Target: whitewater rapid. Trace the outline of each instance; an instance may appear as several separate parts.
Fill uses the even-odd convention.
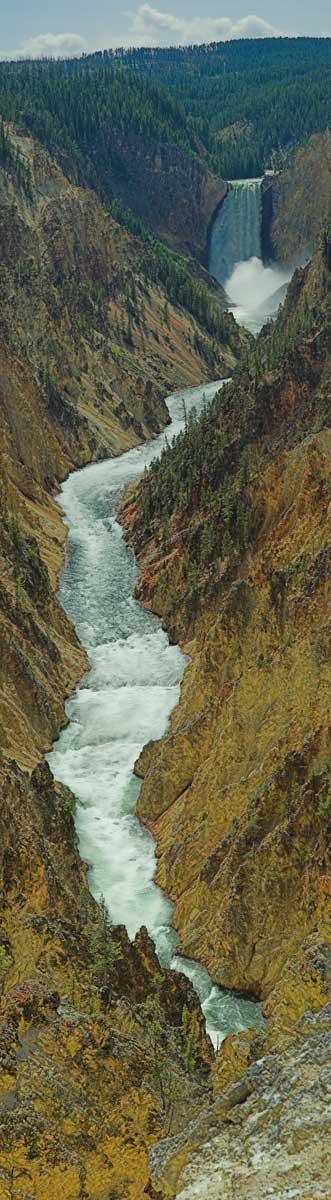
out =
[[[111,460],[92,465],[70,475],[62,487],[60,501],[69,529],[67,558],[60,580],[60,599],[88,654],[91,669],[65,707],[69,721],[47,759],[55,778],[71,788],[77,799],[76,824],[80,853],[89,866],[89,885],[96,899],[103,894],[113,923],[125,924],[131,940],[144,924],[154,941],[161,964],[182,970],[190,978],[202,1002],[208,1030],[216,1047],[229,1032],[263,1024],[260,1006],[213,986],[207,972],[196,963],[176,956],[176,935],[171,926],[172,906],[154,880],[156,862],[154,840],[134,815],[140,784],[134,773],[134,764],[145,743],[166,733],[172,708],[177,704],[186,660],[177,646],[171,646],[158,620],[132,598],[138,569],[115,516],[123,489],[159,456],[169,437],[177,434],[183,426],[183,397],[187,411],[194,406],[198,411],[220,386],[219,382],[171,396],[168,403],[172,424],[160,437]]]

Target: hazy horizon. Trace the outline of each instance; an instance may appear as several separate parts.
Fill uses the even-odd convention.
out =
[[[15,0],[3,16],[2,36],[0,47],[0,58],[35,57],[49,56],[63,57],[110,48],[136,46],[161,47],[247,38],[283,36],[331,37],[331,17],[329,4],[322,0],[318,0],[312,13],[310,5],[293,0],[279,0],[276,21],[272,2],[256,3],[254,13],[244,14],[240,2],[229,5],[228,15],[219,16],[219,7],[214,0],[209,0],[208,15],[201,15],[201,9],[196,0],[184,0],[180,7],[174,2],[171,7],[167,2],[163,8],[147,3],[142,3],[131,9],[122,8],[121,3],[113,4],[111,8],[104,0],[96,0],[93,11],[74,0],[69,4],[59,0],[54,14],[54,7],[49,1],[33,0],[28,8],[21,0]]]

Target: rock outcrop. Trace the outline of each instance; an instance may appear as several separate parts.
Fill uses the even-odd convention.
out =
[[[286,264],[297,263],[308,259],[316,247],[318,237],[323,226],[329,220],[331,197],[331,136],[328,130],[324,133],[314,135],[305,146],[299,148],[292,154],[287,166],[278,174],[264,179],[262,187],[263,197],[263,226],[262,235],[264,256],[266,259],[275,258],[278,262]]]
[[[248,1068],[182,1136],[162,1143],[151,1151],[153,1181],[167,1200],[175,1196],[180,1200],[232,1200],[234,1191],[239,1200],[265,1200],[266,1196],[279,1200],[299,1197],[303,1200],[329,1200],[330,1192],[329,1146],[331,1131],[331,1008],[330,1003],[318,1012],[307,1012],[298,1025],[285,1052],[257,1057]]]

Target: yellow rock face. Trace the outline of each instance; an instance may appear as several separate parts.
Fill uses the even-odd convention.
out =
[[[32,200],[16,189],[13,178],[0,168],[0,230],[3,290],[0,347],[0,779],[1,795],[0,818],[0,1200],[22,1194],[37,1200],[142,1200],[149,1178],[148,1149],[167,1126],[155,1081],[155,1058],[176,1025],[179,1049],[183,1005],[198,1007],[181,980],[163,974],[146,937],[132,947],[123,930],[116,934],[120,958],[111,970],[106,997],[95,979],[96,958],[92,940],[100,936],[100,913],[87,891],[87,870],[78,857],[70,798],[55,786],[41,760],[65,720],[64,702],[89,664],[56,597],[58,573],[63,560],[66,531],[53,494],[68,471],[100,456],[117,454],[161,429],[168,418],[163,396],[183,384],[199,383],[208,368],[193,347],[195,324],[185,312],[169,306],[165,323],[163,289],[151,287],[145,300],[144,326],[134,322],[130,346],[122,331],[127,318],[127,290],[135,276],[137,249],[135,241],[116,225],[93,194],[73,186],[34,141],[11,132],[23,156],[30,161],[34,184]],[[161,1017],[152,1054],[146,1033],[152,1020],[142,1009],[150,995],[159,1003]],[[199,1035],[207,1072],[210,1054],[199,1009]],[[181,1065],[178,1085],[194,1092],[194,1082]],[[173,1048],[169,1060],[176,1075],[178,1055]]]
[[[265,1011],[273,1016],[273,1029],[286,1038],[286,1031],[308,1007],[317,1007],[331,997],[330,948],[330,912],[331,876],[327,827],[331,777],[330,548],[331,433],[327,429],[275,459],[258,480],[254,504],[263,515],[258,542],[242,563],[231,586],[197,616],[189,651],[193,660],[185,673],[180,702],[167,737],[144,751],[136,770],[145,777],[137,808],[157,839],[158,881],[175,903],[175,920],[183,953],[206,964],[214,980],[228,987],[248,989],[262,998]],[[140,591],[148,596],[149,550]],[[155,606],[161,608],[157,589]],[[150,604],[155,605],[152,585]]]
[[[89,1200],[106,1200],[111,1192],[135,1200],[141,1200],[149,1176],[147,1150],[155,1123],[155,1106],[151,1097],[131,1085],[133,1066],[129,1056],[126,1063],[111,1055],[107,1046],[107,1022],[105,1018],[102,1043],[97,1022],[90,1018],[81,1019],[74,1040],[71,1035],[70,1021],[54,1016],[53,1021],[47,1020],[22,1034],[21,1042],[26,1060],[13,1091],[13,1079],[5,1098],[9,1108],[10,1098],[21,1106],[21,1138],[17,1140],[7,1119],[6,1144],[0,1147],[0,1190],[1,1200],[11,1196],[14,1183],[18,1191],[22,1187],[37,1200],[45,1200],[51,1195],[54,1200],[75,1200],[85,1193]]]

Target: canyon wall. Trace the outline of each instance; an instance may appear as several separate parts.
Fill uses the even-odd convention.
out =
[[[110,152],[114,155],[114,164],[110,173],[110,186],[116,198],[133,210],[143,222],[171,247],[183,254],[192,254],[205,264],[207,257],[207,246],[209,226],[217,209],[227,193],[227,184],[211,172],[200,158],[191,156],[173,144],[156,143],[136,134],[119,135],[112,129],[108,130]]]
[[[174,921],[183,953],[201,960],[219,985],[251,991],[261,999],[268,1022],[266,1034],[229,1040],[216,1068],[216,1085],[222,1093],[215,1117],[220,1142],[209,1144],[213,1116],[189,1138],[155,1156],[155,1178],[161,1180],[167,1195],[231,1197],[234,1177],[239,1196],[263,1197],[268,1180],[278,1196],[287,1195],[286,1186],[301,1184],[300,1194],[314,1197],[313,1180],[320,1182],[322,1196],[329,1194],[328,1162],[319,1156],[319,1139],[328,1126],[322,1091],[316,1092],[316,1129],[305,1154],[309,1091],[330,1059],[331,948],[330,929],[331,876],[330,545],[331,441],[329,397],[330,373],[330,241],[327,235],[309,267],[295,275],[275,326],[262,332],[254,349],[195,429],[192,422],[181,442],[127,500],[122,513],[142,569],[136,595],[162,616],[172,638],[179,639],[191,658],[168,736],[144,749],[135,769],[143,779],[137,810],[157,840],[157,879],[175,905]],[[296,1098],[279,1086],[297,1055],[297,1086],[302,1088],[302,1131],[296,1140]],[[272,1111],[276,1104],[278,1159],[272,1160]],[[236,1125],[233,1140],[226,1123]],[[192,1166],[184,1167],[197,1147]]]
[[[71,470],[97,458],[115,454],[158,432],[169,418],[163,396],[179,386],[197,383],[208,376],[209,366],[194,344],[201,327],[184,307],[170,305],[163,287],[146,281],[139,271],[141,245],[113,220],[93,193],[71,183],[38,142],[11,128],[9,162],[0,168],[1,316],[0,360],[1,570],[0,605],[1,638],[0,765],[1,794],[0,1076],[0,1195],[6,1200],[22,1191],[37,1200],[123,1197],[152,1196],[147,1148],[164,1133],[180,1128],[189,1111],[198,1112],[209,1091],[209,1068],[213,1057],[196,997],[184,977],[161,970],[145,930],[131,946],[124,929],[112,930],[106,914],[89,896],[86,868],[79,858],[74,833],[74,797],[54,783],[42,759],[65,719],[64,701],[88,665],[84,654],[56,596],[58,571],[63,560],[66,531],[54,496],[61,479]],[[224,374],[235,360],[229,344],[222,351],[203,335]]]
[[[263,247],[264,257],[268,260],[274,258],[281,263],[288,264],[302,262],[308,259],[316,247],[320,231],[330,217],[331,191],[331,136],[328,130],[324,133],[314,135],[307,143],[292,153],[286,167],[273,177],[265,177],[262,185],[263,199]]]
[[[198,382],[207,376],[209,366],[193,345],[199,326],[185,309],[172,307],[160,285],[148,286],[137,272],[139,244],[114,222],[92,193],[72,186],[46,153],[29,138],[11,135],[23,161],[29,163],[33,185],[30,196],[18,187],[14,167],[0,171],[0,206],[2,319],[0,400],[3,521],[1,535],[2,565],[2,630],[3,634],[1,724],[3,750],[30,767],[51,742],[62,719],[62,701],[83,669],[84,658],[53,595],[61,559],[65,533],[53,492],[69,470],[98,457],[115,454],[158,432],[169,419],[163,396],[178,386]],[[234,356],[229,346],[217,351],[217,369],[227,373]]]

